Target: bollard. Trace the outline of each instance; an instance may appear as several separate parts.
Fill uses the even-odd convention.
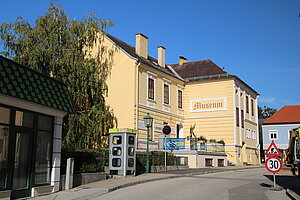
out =
[[[74,165],[74,158],[68,158],[67,161],[66,173],[65,186],[65,190],[68,190],[73,188],[73,181]]]

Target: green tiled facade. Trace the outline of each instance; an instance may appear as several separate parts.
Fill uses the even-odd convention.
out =
[[[0,56],[0,93],[6,95],[29,101],[35,103],[39,104],[63,111],[68,112],[73,112],[73,108],[68,94],[67,86],[61,82],[30,69],[19,64],[4,57]]]

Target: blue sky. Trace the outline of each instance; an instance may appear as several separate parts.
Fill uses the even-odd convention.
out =
[[[259,104],[279,109],[285,105],[300,105],[300,20],[299,16],[300,10],[300,1],[292,0],[205,0],[187,0],[183,1],[173,0],[134,1],[128,0],[61,0],[60,3],[71,19],[81,19],[90,12],[96,12],[102,19],[111,19],[115,25],[107,31],[122,40],[134,46],[135,42],[135,33],[142,33],[149,37],[149,54],[157,59],[157,46],[163,45],[166,49],[166,60],[168,64],[178,63],[178,56],[184,56],[190,61],[210,59],[231,74],[236,75],[261,94]],[[0,22],[14,22],[17,16],[21,16],[33,24],[35,19],[45,13],[50,4],[47,0],[12,0],[1,2]]]

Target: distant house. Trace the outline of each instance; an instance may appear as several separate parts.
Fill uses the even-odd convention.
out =
[[[61,147],[62,129],[63,117],[68,113],[73,111],[68,92],[67,87],[64,83],[44,75],[31,69],[6,58],[0,56],[0,198],[10,199],[33,196],[37,196],[43,193],[55,192],[59,190],[60,178],[60,169]]]
[[[289,130],[300,126],[300,105],[297,105],[293,106],[285,106],[264,122],[262,126],[263,136],[263,149],[266,150],[273,139],[276,145],[284,154],[286,150],[287,150],[289,142]]]

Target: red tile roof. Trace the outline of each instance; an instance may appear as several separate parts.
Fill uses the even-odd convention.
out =
[[[266,124],[283,124],[288,123],[286,124],[295,123],[300,123],[300,105],[296,105],[292,106],[285,106],[282,108],[267,120],[263,123]]]

